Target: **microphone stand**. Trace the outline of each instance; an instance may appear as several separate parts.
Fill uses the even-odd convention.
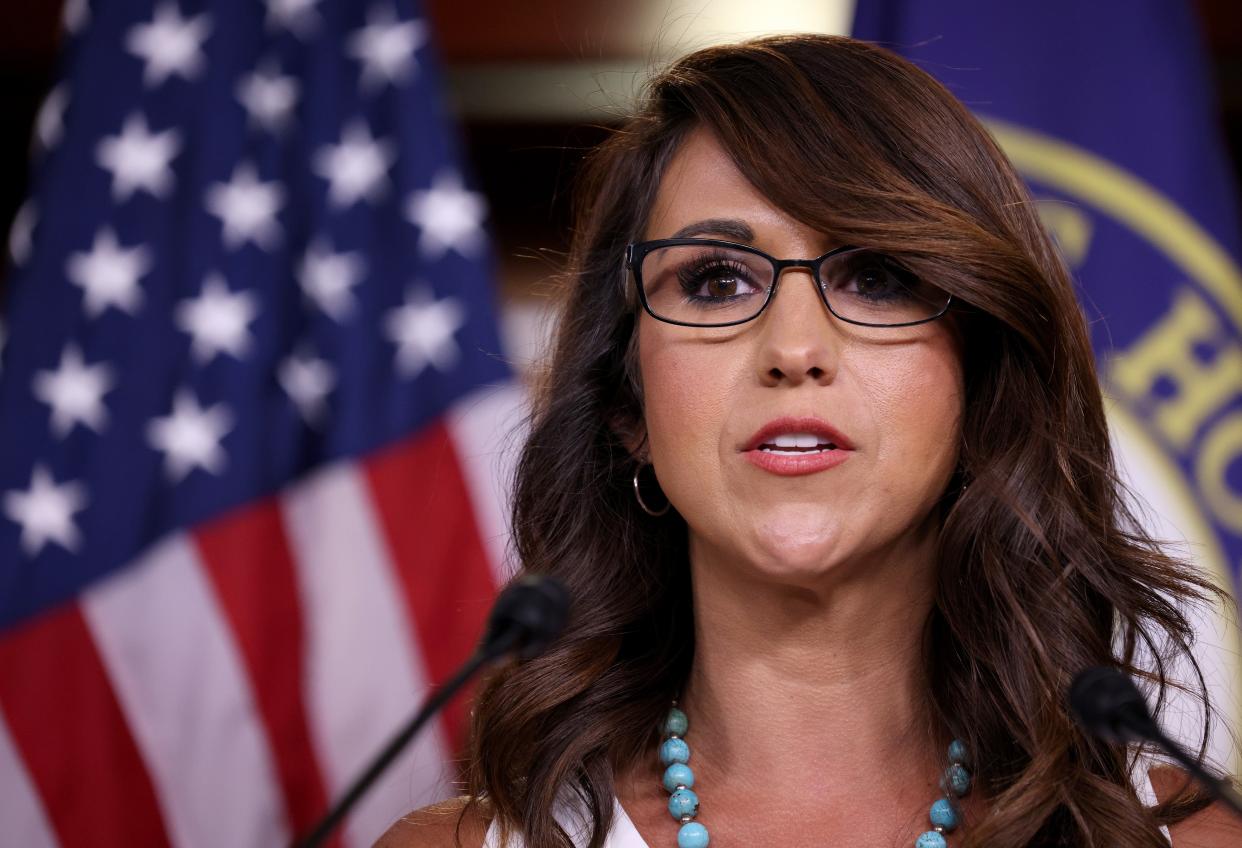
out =
[[[1150,713],[1146,701],[1130,677],[1117,669],[1109,667],[1088,668],[1076,675],[1069,692],[1070,710],[1084,730],[1109,742],[1145,741],[1154,743],[1181,765],[1218,800],[1242,819],[1242,797],[1230,784],[1211,775],[1178,743],[1165,734]]]
[[[426,698],[421,707],[391,739],[304,839],[294,841],[295,848],[319,848],[349,812],[427,722],[483,667],[515,649],[524,658],[528,659],[540,653],[563,627],[569,603],[568,594],[562,585],[550,578],[529,576],[511,585],[499,597],[490,616],[487,635],[475,653],[440,687]]]
[[[1242,819],[1242,796],[1228,782],[1217,779],[1208,772],[1180,745],[1169,737],[1152,721],[1149,727],[1145,728],[1145,738],[1154,743],[1171,756],[1197,781],[1206,787],[1211,794],[1227,806]]]

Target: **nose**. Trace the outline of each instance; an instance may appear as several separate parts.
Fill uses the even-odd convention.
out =
[[[808,381],[826,385],[836,376],[841,338],[836,318],[829,312],[817,290],[814,275],[808,268],[793,267],[785,269],[777,284],[773,299],[758,319],[759,347],[757,364],[760,379],[765,385],[798,384]]]

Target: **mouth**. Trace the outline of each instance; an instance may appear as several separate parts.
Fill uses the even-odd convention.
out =
[[[796,433],[798,434],[781,434],[768,441],[761,443],[755,449],[763,452],[794,455],[805,454],[816,454],[840,449],[835,442],[813,434]]]
[[[854,446],[847,436],[826,421],[817,417],[798,417],[786,416],[769,421],[750,437],[740,450],[788,454],[814,453],[837,450],[848,451],[853,450]]]
[[[753,465],[764,471],[781,476],[799,476],[825,471],[847,461],[855,447],[846,436],[827,422],[815,417],[782,417],[769,422],[753,435],[741,448],[742,456]]]

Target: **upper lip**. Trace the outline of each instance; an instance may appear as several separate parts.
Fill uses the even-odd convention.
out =
[[[817,417],[798,417],[786,416],[770,421],[753,434],[741,449],[745,451],[754,450],[781,434],[805,433],[814,435],[844,450],[853,450],[854,446],[846,436],[827,422]]]

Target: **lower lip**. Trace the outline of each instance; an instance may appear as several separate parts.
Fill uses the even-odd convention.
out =
[[[761,469],[776,474],[786,476],[797,476],[819,472],[835,467],[848,459],[850,451],[839,449],[802,453],[785,453],[756,449],[743,452],[743,456],[751,463]]]

